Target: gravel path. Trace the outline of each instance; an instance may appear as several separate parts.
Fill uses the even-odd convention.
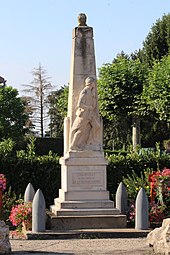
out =
[[[24,254],[43,255],[93,255],[123,255],[152,255],[154,254],[152,250],[146,243],[146,238],[125,239],[121,239],[84,239],[50,240],[20,240],[12,239],[10,240],[12,248],[12,254],[19,255]]]

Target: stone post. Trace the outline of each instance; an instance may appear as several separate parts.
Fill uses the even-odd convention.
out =
[[[32,232],[44,232],[45,230],[46,217],[45,210],[45,200],[42,191],[39,189],[38,189],[34,197],[32,205]]]
[[[148,228],[148,199],[145,191],[142,187],[138,193],[136,200],[136,204],[135,209],[136,209],[135,218],[135,229],[143,230],[147,230]]]
[[[30,182],[27,186],[27,187],[24,194],[24,203],[32,202],[35,194],[35,191],[31,183]]]
[[[116,208],[119,209],[122,214],[127,214],[127,194],[126,189],[123,183],[121,182],[118,187],[116,194]]]

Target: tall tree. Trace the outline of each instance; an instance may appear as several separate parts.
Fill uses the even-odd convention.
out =
[[[25,111],[25,104],[23,100],[19,97],[18,96],[18,91],[15,89],[9,86],[5,86],[5,87],[0,89],[0,139],[5,138],[12,138],[15,140],[21,138],[26,132],[27,131],[26,124],[28,120],[28,115]]]
[[[104,118],[104,126],[106,124],[108,127],[108,121],[110,122],[112,133],[108,132],[107,135],[109,140],[110,134],[115,142],[119,136],[119,141],[117,141],[117,144],[127,144],[127,140],[130,144],[132,117],[139,117],[138,116],[138,108],[140,104],[140,96],[143,89],[143,85],[146,80],[148,69],[147,65],[140,62],[139,59],[132,60],[132,59],[123,53],[122,53],[114,59],[113,64],[106,64],[102,66],[99,70],[99,79],[98,83],[99,87],[99,104],[101,113]],[[134,120],[134,125],[136,122],[136,118]]]
[[[51,78],[47,76],[47,73],[45,69],[39,64],[38,68],[34,68],[32,72],[33,77],[34,77],[33,81],[29,84],[23,86],[25,87],[24,91],[30,94],[29,98],[30,102],[29,106],[32,108],[33,112],[32,116],[30,116],[30,117],[35,125],[37,131],[40,132],[41,138],[42,136],[43,138],[44,134],[45,121],[47,121],[47,113],[48,97],[49,93],[52,88],[51,82],[49,81],[50,79]]]
[[[151,28],[151,29],[143,43],[143,49],[140,51],[139,52],[140,57],[142,57],[144,61],[148,62],[152,67],[154,60],[159,60],[164,56],[170,53],[170,14],[168,14],[162,16],[162,19],[158,19],[155,23]]]

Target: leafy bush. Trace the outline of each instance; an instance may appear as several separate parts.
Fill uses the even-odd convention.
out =
[[[109,154],[109,153],[106,155],[109,163],[107,169],[107,176],[108,190],[112,193],[110,194],[115,194],[118,186],[120,182],[122,182],[124,178],[131,177],[137,179],[137,175],[140,178],[142,173],[144,179],[145,176],[145,172],[150,171],[155,171],[159,168],[162,169],[165,167],[170,168],[170,154],[163,152],[159,149],[159,145],[157,144],[156,148],[157,149],[153,150],[148,149],[148,150],[141,149],[137,151],[129,151],[126,155],[122,155],[121,153],[117,155],[113,154]]]
[[[6,139],[2,139],[4,140],[0,142],[0,156],[2,159],[6,157],[10,157],[8,156],[11,155],[12,152],[15,144],[15,142],[10,138]]]
[[[123,177],[123,183],[125,184],[128,195],[128,198],[135,201],[137,195],[140,189],[143,188],[145,189],[147,195],[149,196],[150,194],[150,184],[148,180],[148,177],[151,172],[151,169],[147,168],[146,171],[140,173],[140,176],[137,175],[133,169],[132,171],[132,175],[128,174],[127,177]]]

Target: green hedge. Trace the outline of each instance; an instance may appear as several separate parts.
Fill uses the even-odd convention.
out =
[[[49,151],[51,151],[56,154],[60,156],[64,155],[63,154],[63,149],[64,151],[63,144],[63,139],[62,137],[52,138],[45,138],[37,137],[34,142],[35,144],[35,152],[37,156],[47,155]],[[29,141],[29,138],[25,138],[25,139],[20,141],[16,144],[15,145],[14,149],[18,151],[21,150],[26,150],[27,145]]]
[[[41,189],[44,195],[46,201],[46,205],[48,206],[53,203],[54,198],[58,196],[58,191],[60,187],[60,166],[58,161],[58,157],[54,157],[53,159],[45,159],[47,160],[36,158],[34,160],[26,159],[21,159],[13,158],[5,160],[0,160],[0,165],[1,173],[4,173],[7,179],[7,185],[8,189],[11,185],[13,191],[15,192],[18,197],[21,193],[22,197],[29,182],[32,184],[35,190],[39,188]]]

